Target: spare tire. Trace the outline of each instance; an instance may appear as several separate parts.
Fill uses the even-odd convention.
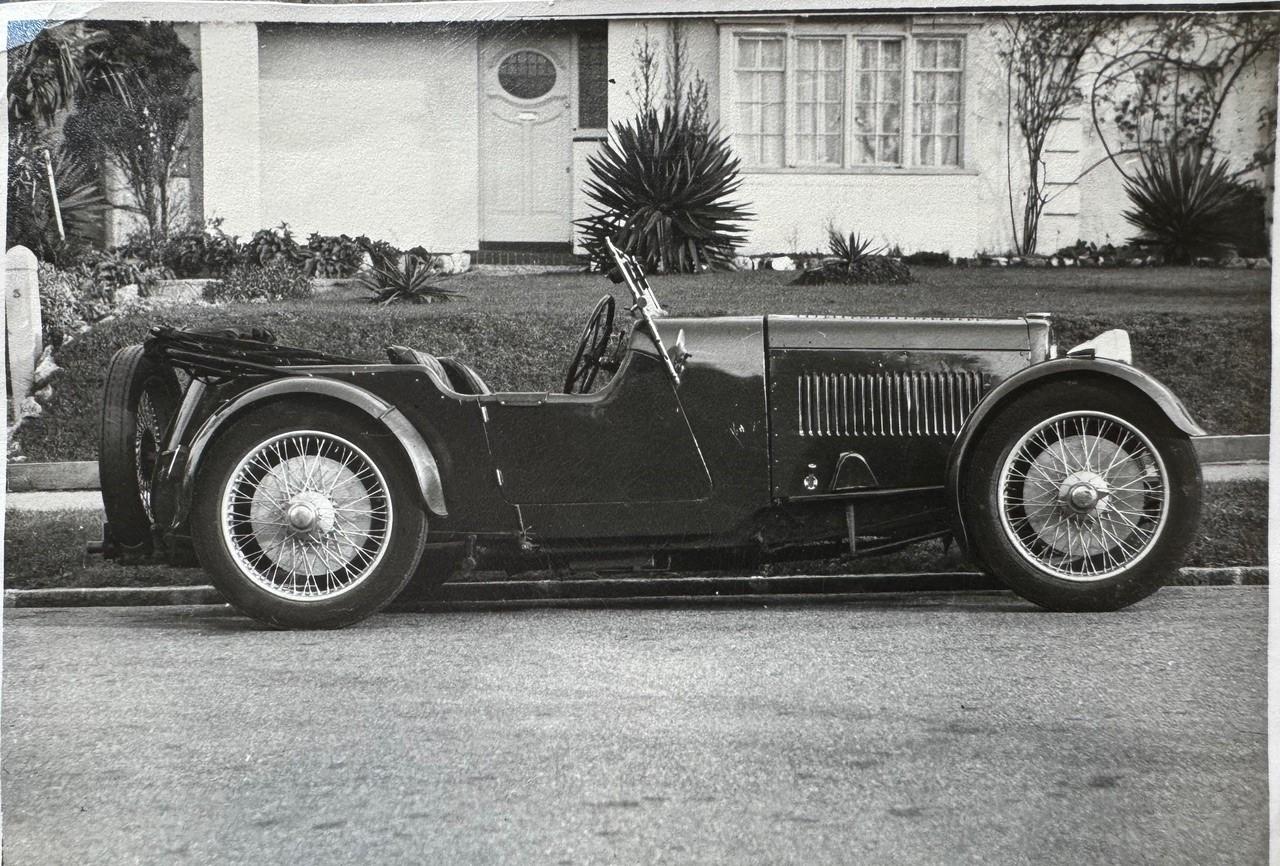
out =
[[[165,444],[165,436],[181,401],[182,391],[173,369],[146,356],[140,344],[118,350],[108,365],[104,387],[98,455],[100,479],[104,508],[111,535],[128,553],[151,553],[152,535],[151,490],[156,464]]]

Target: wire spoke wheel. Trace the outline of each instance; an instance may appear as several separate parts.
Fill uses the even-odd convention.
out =
[[[134,439],[134,468],[142,506],[149,521],[153,519],[151,500],[153,475],[163,442],[164,426],[156,410],[150,390],[144,390],[136,408]]]
[[[1169,511],[1169,481],[1160,452],[1144,434],[1125,420],[1105,412],[1079,411],[1052,416],[1026,432],[1007,454],[999,474],[998,501],[1000,522],[1018,554],[1036,568],[1072,582],[1103,581],[1131,569],[1152,550],[1164,529]]]
[[[387,550],[392,534],[393,508],[387,482],[376,462],[354,444],[334,434],[302,429],[276,435],[250,449],[233,469],[223,490],[220,513],[222,536],[238,568],[253,582],[275,596],[292,601],[320,601],[334,598],[356,588],[375,571]]]

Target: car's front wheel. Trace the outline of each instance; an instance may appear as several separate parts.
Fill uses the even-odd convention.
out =
[[[981,556],[994,574],[1023,597],[1053,610],[1112,610],[1131,604],[1157,590],[1181,561],[1194,536],[1200,512],[1201,474],[1191,441],[1146,400],[1098,383],[1070,381],[1046,385],[1012,401],[982,432],[966,474],[966,518]]]
[[[362,418],[335,408],[288,401],[258,409],[240,419],[215,442],[198,474],[191,517],[192,537],[198,557],[217,588],[240,612],[272,626],[291,628],[335,628],[355,623],[385,606],[401,591],[414,572],[426,539],[426,517],[406,459],[394,437]]]

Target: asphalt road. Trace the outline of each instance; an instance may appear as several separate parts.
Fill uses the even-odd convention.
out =
[[[883,863],[1263,863],[1266,855],[1265,588],[1169,589],[1125,612],[1101,615],[1048,615],[1004,594],[871,597],[846,603],[504,610],[382,615],[355,629],[330,634],[260,631],[222,608],[47,609],[6,612],[3,687],[4,863],[599,863],[702,862]]]

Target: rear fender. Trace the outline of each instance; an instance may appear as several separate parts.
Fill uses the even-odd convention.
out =
[[[447,516],[447,512],[438,465],[424,438],[398,408],[363,389],[349,383],[317,376],[276,379],[243,392],[204,422],[193,438],[187,452],[174,527],[186,521],[190,508],[195,479],[206,451],[217,435],[235,418],[247,410],[268,400],[281,397],[302,396],[336,400],[361,411],[385,427],[399,442],[412,466],[422,498],[430,512],[441,517]]]
[[[952,527],[956,540],[964,550],[969,551],[969,541],[963,518],[960,483],[967,460],[988,419],[1011,400],[1031,389],[1056,380],[1085,377],[1106,379],[1117,387],[1135,390],[1160,409],[1173,425],[1188,436],[1203,436],[1206,432],[1191,417],[1182,403],[1168,387],[1141,370],[1127,364],[1100,358],[1062,358],[1033,365],[1006,379],[990,391],[982,402],[967,419],[951,450],[946,475],[946,500],[950,507]]]

